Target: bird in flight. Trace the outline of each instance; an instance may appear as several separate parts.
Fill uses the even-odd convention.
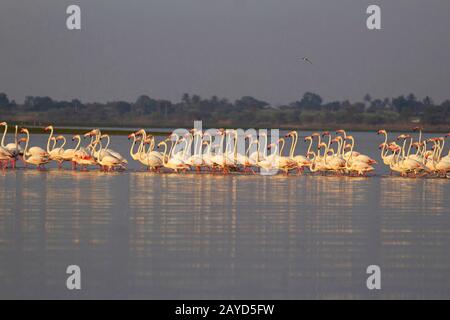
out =
[[[311,60],[310,59],[306,57],[302,57],[301,60],[303,60],[305,62],[312,64]]]

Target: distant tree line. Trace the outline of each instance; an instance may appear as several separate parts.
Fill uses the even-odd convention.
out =
[[[4,93],[0,93],[0,120],[37,125],[51,123],[62,125],[156,127],[191,127],[194,120],[203,120],[204,126],[215,127],[312,128],[331,128],[343,126],[360,129],[384,126],[395,128],[407,128],[417,124],[447,130],[450,125],[450,99],[438,105],[429,97],[418,99],[414,94],[404,95],[394,98],[373,98],[367,94],[360,102],[340,101],[324,102],[318,94],[307,92],[298,100],[286,105],[272,106],[266,102],[250,96],[245,96],[232,102],[227,99],[214,96],[206,99],[196,95],[184,94],[179,102],[152,98],[146,95],[140,96],[135,102],[115,101],[104,103],[84,103],[76,99],[69,101],[56,101],[49,97],[28,96],[22,104],[18,104]]]

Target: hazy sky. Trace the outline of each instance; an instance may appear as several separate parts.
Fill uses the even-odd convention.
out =
[[[142,93],[152,97],[179,100],[184,92],[199,94],[204,97],[215,95],[232,99],[245,95],[251,95],[275,104],[290,102],[298,98],[306,91],[314,91],[320,94],[328,101],[336,99],[361,99],[366,92],[378,97],[393,96],[413,92],[420,97],[431,95],[437,102],[450,97],[450,1],[444,0],[161,0],[0,0],[0,91],[21,102],[26,95],[47,95],[57,99],[81,98],[83,102],[121,100],[133,101]],[[366,9],[369,4],[380,4],[382,8],[382,31],[369,31],[366,27]],[[71,4],[80,4],[82,11],[82,31],[70,31],[66,29],[66,7]],[[313,65],[300,62],[298,58],[306,55],[313,61]]]

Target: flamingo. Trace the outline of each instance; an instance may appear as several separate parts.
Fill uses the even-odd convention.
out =
[[[400,153],[397,157],[397,166],[403,168],[406,174],[412,172],[416,174],[423,171],[429,172],[429,170],[425,165],[418,161],[410,157],[410,150],[412,142],[412,137],[409,135],[401,134],[397,139],[397,140],[404,139],[403,146],[401,149],[402,155],[400,158]],[[406,151],[405,151],[407,139],[411,139],[410,145],[407,153]]]
[[[382,144],[381,143],[379,147],[381,150],[381,157],[385,165],[389,166],[391,162],[392,162],[394,158],[394,154],[389,155],[387,154],[389,150],[388,145],[388,135],[386,131],[387,130],[382,129],[377,132],[378,135],[383,134],[385,138],[384,142]]]
[[[0,125],[5,127],[0,147],[7,150],[11,155],[12,156],[9,161],[11,163],[13,170],[15,167],[17,158],[19,155],[23,155],[23,150],[18,142],[18,127],[16,124],[15,128],[14,143],[10,143],[6,145],[4,143],[7,131],[8,131],[8,126],[6,122],[2,122]]]
[[[341,129],[336,131],[336,134],[342,134],[343,140],[345,142],[347,139],[347,134],[345,130]],[[351,154],[349,153],[351,152],[347,152],[343,154],[345,159],[349,159]],[[361,154],[360,153],[356,151],[352,151],[353,156],[357,156]],[[346,146],[344,142],[344,151],[345,151]]]
[[[298,133],[295,131],[291,131],[285,136],[288,137],[292,137],[292,141],[289,156],[296,164],[297,166],[297,173],[299,174],[304,171],[304,167],[309,167],[311,164],[311,160],[306,157],[302,155],[294,155],[295,151],[298,141]],[[308,151],[309,153],[312,144],[312,140],[309,146]]]
[[[133,137],[133,141],[131,145],[130,152],[129,152],[132,159],[136,161],[138,161],[139,160],[140,152],[141,149],[143,144],[143,139],[141,139],[141,142],[138,147],[138,151],[137,152],[133,152],[135,146],[138,141],[137,136],[136,138],[136,133],[132,133],[128,136],[128,140],[132,139]]]
[[[111,149],[109,149],[110,141],[110,137],[108,134],[104,134],[100,136],[100,140],[98,142],[103,139],[105,138],[107,139],[107,143],[105,147],[103,148],[100,143],[100,149],[99,154],[101,154],[103,156],[108,155],[113,157],[121,161],[122,164],[124,165],[128,164],[128,161],[119,153]]]
[[[351,151],[346,153],[344,156],[344,159],[354,161],[363,162],[369,165],[376,164],[377,164],[377,161],[373,159],[366,155],[353,151],[354,149],[355,144],[355,140],[353,136],[349,135],[346,139],[350,140],[352,142],[351,145]]]
[[[129,139],[133,137],[133,143],[130,150],[130,154],[134,160],[138,161],[148,168],[150,170],[158,170],[162,165],[162,156],[158,152],[152,151],[154,144],[154,138],[150,137],[148,140],[144,129],[143,129],[135,133],[129,134]],[[141,141],[140,142],[137,152],[133,153],[134,146],[137,141]],[[146,153],[145,147],[148,143],[150,145],[148,150]],[[136,135],[142,135],[142,137],[137,138]]]
[[[125,164],[126,164],[123,160],[116,157],[111,154],[112,153],[106,152],[102,152],[105,151],[103,148],[99,140],[96,144],[100,145],[100,149],[98,153],[97,163],[101,166],[102,170],[107,171],[111,171],[116,168],[122,169],[126,169]],[[108,147],[109,143],[109,141],[107,145]],[[102,137],[101,135],[100,140]]]
[[[72,141],[78,140],[76,145],[75,148],[71,149],[65,149],[61,156],[64,163],[69,161],[72,162],[72,169],[75,169],[76,167],[76,162],[74,161],[73,160],[76,153],[79,149],[81,144],[81,139],[80,135],[76,135],[72,137]]]
[[[66,138],[63,136],[61,135],[54,138],[53,138],[55,141],[52,151],[50,154],[50,159],[57,162],[58,164],[58,168],[61,169],[64,161],[64,159],[63,155],[65,150],[64,151],[64,147],[66,143]],[[62,141],[61,147],[55,148],[57,141]]]
[[[178,158],[168,157],[166,157],[168,148],[167,149],[167,145],[166,141],[163,141],[158,144],[158,148],[162,146],[164,146],[163,159],[163,166],[176,172],[180,170],[185,170],[189,169],[189,166],[187,165],[182,161]]]
[[[312,173],[319,172],[323,173],[327,171],[328,169],[325,162],[326,153],[325,149],[324,156],[322,157],[320,153],[321,149],[325,148],[326,149],[327,145],[326,144],[322,142],[318,144],[317,150],[317,154],[311,151],[308,152],[307,155],[308,156],[312,155],[313,156],[311,160],[310,170]]]
[[[192,141],[194,141],[194,154],[191,156],[187,157],[185,162],[190,166],[195,168],[197,172],[200,172],[201,168],[203,165],[203,158],[201,152],[201,148],[202,132],[198,130],[192,128],[193,136],[189,141],[189,145],[187,149],[185,150],[191,150]]]
[[[145,140],[147,141],[143,142],[142,148],[139,155],[139,161],[146,166],[151,170],[154,171],[154,170],[159,171],[159,170],[163,165],[163,156],[159,152],[155,151],[152,150],[154,145],[154,139],[153,137],[149,139],[151,140]],[[145,152],[145,144],[149,144],[149,147],[147,152]]]
[[[44,151],[43,153],[30,153],[28,148],[30,137],[28,129],[23,128],[22,130],[21,128],[21,133],[25,133],[26,135],[25,141],[26,143],[24,151],[23,159],[26,164],[31,164],[36,166],[38,170],[44,169],[44,165],[50,162],[49,155],[49,154]]]
[[[270,150],[273,148],[274,150],[272,154],[262,159],[259,159],[259,152],[258,150],[257,162],[257,166],[266,171],[271,171],[275,169],[279,170],[278,169],[277,163],[278,155],[278,149],[277,151],[278,145],[274,143],[268,145],[267,149]]]
[[[288,174],[289,170],[293,169],[297,167],[297,162],[291,158],[283,156],[283,151],[285,144],[285,140],[282,138],[280,138],[277,143],[281,143],[282,144],[280,148],[279,152],[277,156],[277,163],[278,169],[282,170],[286,175]]]
[[[268,140],[268,138],[266,132],[261,132],[259,135],[257,151],[254,151],[251,155],[250,153],[249,158],[250,162],[256,163],[266,158],[266,153],[262,152],[260,146],[262,146],[263,149],[262,150],[265,150],[265,146],[267,146]],[[261,143],[261,141],[264,137],[264,143]]]

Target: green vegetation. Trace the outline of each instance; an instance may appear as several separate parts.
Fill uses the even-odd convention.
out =
[[[194,120],[202,120],[204,127],[236,127],[312,129],[332,129],[340,127],[357,130],[371,130],[383,127],[388,129],[407,130],[416,125],[425,126],[428,130],[450,131],[450,100],[436,105],[429,96],[421,100],[411,94],[394,98],[374,99],[367,94],[361,102],[339,101],[324,103],[319,95],[307,91],[302,98],[287,105],[271,106],[266,102],[247,96],[232,102],[226,99],[214,96],[208,99],[195,95],[184,94],[179,102],[155,99],[142,95],[133,103],[118,101],[103,103],[83,103],[79,100],[65,101],[56,101],[48,97],[27,97],[23,104],[18,104],[0,92],[0,120],[39,126],[53,123],[59,126],[71,126],[160,127],[191,127]]]

